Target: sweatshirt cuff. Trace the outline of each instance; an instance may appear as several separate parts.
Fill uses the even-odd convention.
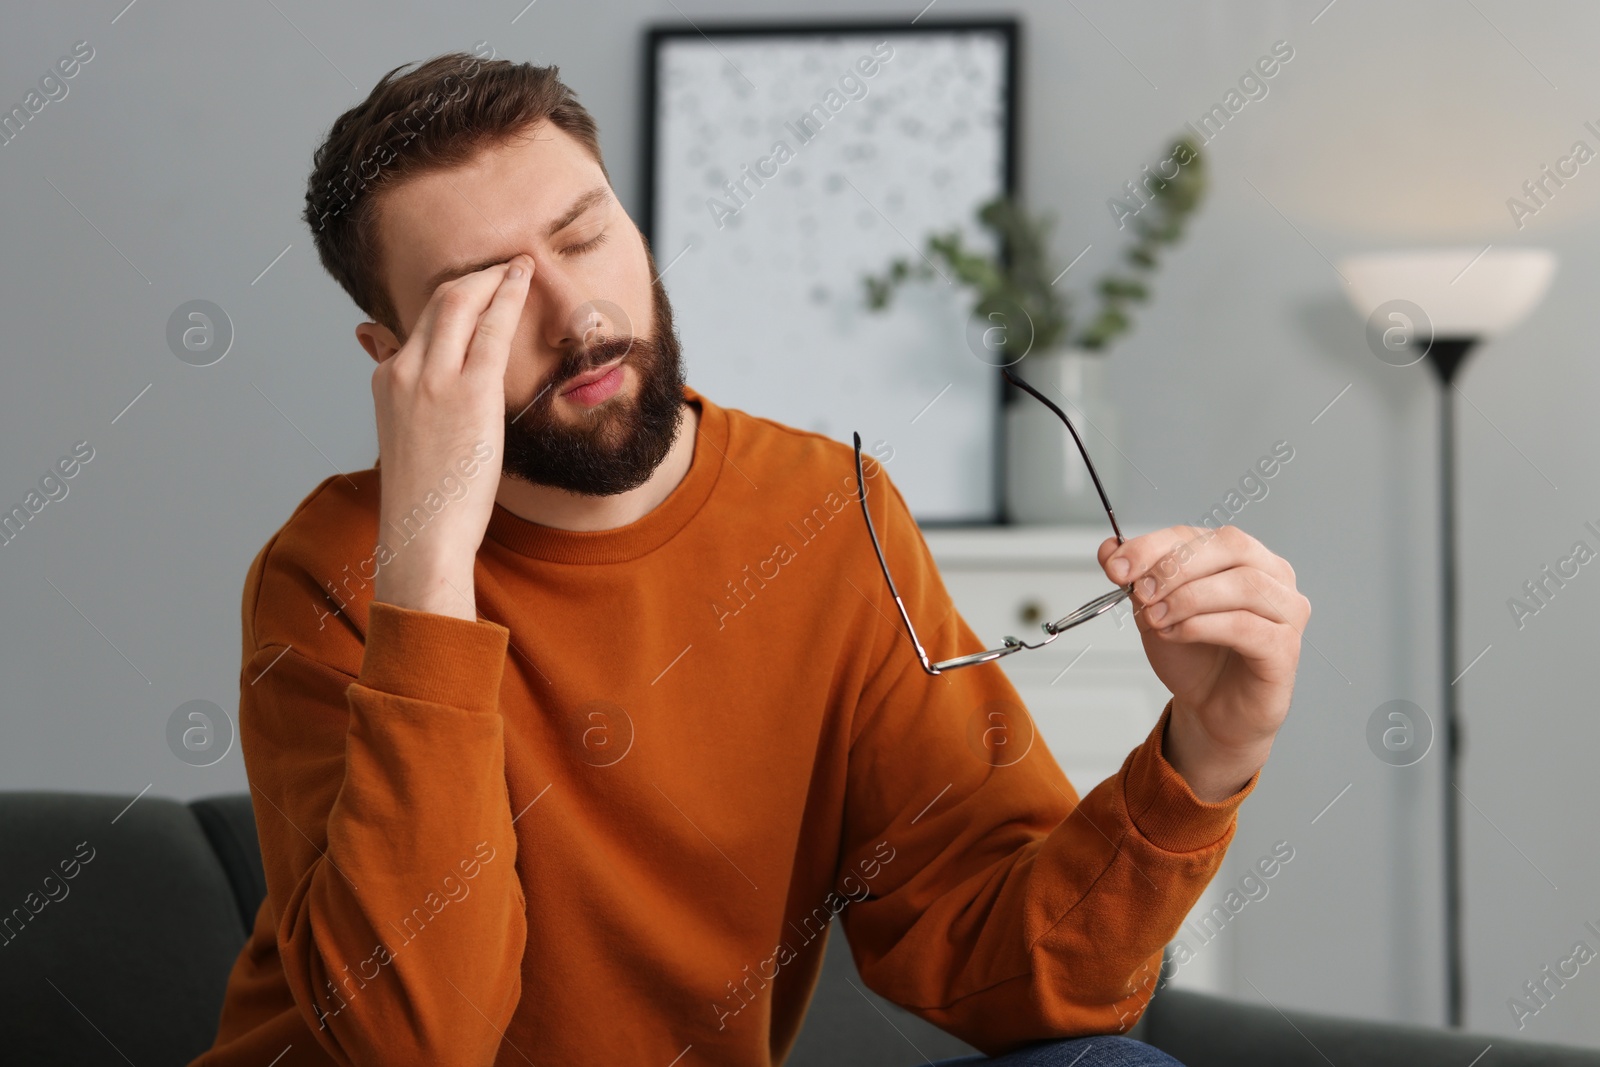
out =
[[[1123,770],[1123,795],[1129,817],[1138,833],[1157,847],[1169,852],[1190,852],[1214,845],[1226,835],[1234,822],[1239,805],[1254,789],[1260,777],[1259,769],[1240,790],[1220,802],[1201,801],[1161,752],[1165,731],[1173,710],[1173,702],[1170,698],[1159,719],[1144,742],[1130,753]]]
[[[367,635],[357,684],[383,693],[478,712],[498,711],[501,681],[509,639],[509,628],[488,620],[474,621],[404,608],[387,602],[373,601],[369,603]]]

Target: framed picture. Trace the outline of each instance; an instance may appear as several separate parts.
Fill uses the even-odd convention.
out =
[[[994,247],[975,217],[981,203],[1013,190],[1017,23],[1013,20],[920,22],[654,27],[647,36],[643,225],[675,313],[689,382],[715,402],[850,443],[853,430],[882,461],[920,523],[939,525],[1000,522],[1003,378],[971,340],[970,295],[941,275],[901,287],[883,311],[868,308],[864,277],[883,274],[895,258],[924,262],[927,236],[958,229],[970,247]]]

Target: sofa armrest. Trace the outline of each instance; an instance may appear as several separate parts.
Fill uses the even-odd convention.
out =
[[[250,796],[247,792],[201,798],[189,802],[188,806],[201,827],[229,882],[246,936],[253,930],[258,910],[266,895],[265,879]]]
[[[1140,1023],[1138,1036],[1190,1067],[1326,1067],[1330,1064],[1359,1064],[1365,1067],[1467,1067],[1492,1044],[1494,1052],[1482,1062],[1500,1067],[1600,1067],[1600,1050],[1533,1042],[1496,1035],[1482,1035],[1407,1024],[1361,1020],[1295,1010],[1281,1012],[1273,1007],[1168,987],[1158,990]]]

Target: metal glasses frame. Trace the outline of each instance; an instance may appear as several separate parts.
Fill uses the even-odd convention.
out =
[[[1058,620],[1040,624],[1046,638],[1033,644],[1008,635],[1002,647],[932,663],[920,641],[888,568],[867,504],[862,463],[860,433],[853,433],[859,502],[881,569],[924,671],[934,676],[948,670],[989,662],[1024,649],[1037,649],[1049,644],[1064,631],[1098,616],[1132,595],[1133,585],[1122,586],[1091,601]],[[1097,473],[1078,432],[1064,412],[1055,404],[1006,368],[1001,369],[1007,380],[1045,405],[1065,424],[1086,464],[1119,545],[1125,541]]]

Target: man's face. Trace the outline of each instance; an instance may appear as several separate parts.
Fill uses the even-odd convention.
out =
[[[378,216],[381,267],[402,327],[409,332],[438,284],[526,252],[535,262],[527,302],[512,342],[505,376],[506,430],[503,472],[510,477],[589,495],[619,494],[644,483],[671,449],[682,412],[682,367],[669,304],[641,234],[616,199],[596,160],[567,132],[543,122],[505,145],[485,149],[464,166],[411,178],[382,194]],[[586,388],[582,384],[600,370],[609,373]]]

